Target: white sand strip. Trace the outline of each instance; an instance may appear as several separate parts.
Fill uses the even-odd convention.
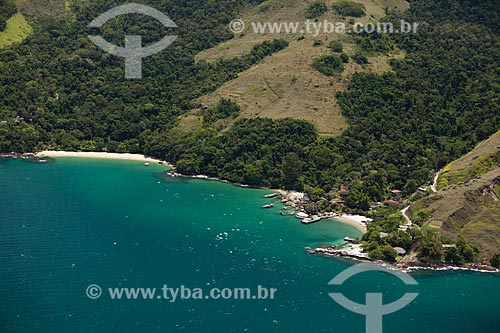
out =
[[[339,217],[335,217],[334,219],[344,223],[349,224],[355,227],[364,233],[368,232],[367,231],[366,223],[363,222],[365,221],[370,223],[371,219],[364,216],[358,215],[352,215],[344,214]]]
[[[173,167],[172,165],[166,162],[156,159],[138,154],[122,153],[91,152],[79,152],[57,151],[43,151],[38,153],[34,156],[39,157],[67,157],[90,158],[105,159],[126,160],[130,160],[146,162],[151,163],[162,164]]]

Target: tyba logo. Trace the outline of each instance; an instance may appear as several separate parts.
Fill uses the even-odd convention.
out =
[[[125,78],[130,79],[142,78],[142,59],[155,54],[163,50],[172,44],[178,36],[166,36],[155,44],[146,47],[142,47],[142,36],[128,35],[125,38],[125,47],[119,47],[108,42],[100,36],[89,35],[88,37],[92,42],[105,51],[116,56],[125,58]],[[165,15],[159,11],[153,8],[144,5],[132,3],[112,8],[95,19],[87,26],[91,28],[101,28],[106,22],[118,16],[126,14],[143,14],[154,18],[160,22],[166,27],[173,28],[178,27],[175,23]]]

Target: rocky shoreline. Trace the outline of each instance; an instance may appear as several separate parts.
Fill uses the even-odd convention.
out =
[[[10,159],[14,159],[18,158],[23,159],[34,159],[36,158],[36,154],[32,153],[17,153],[11,152],[13,153],[0,153],[0,158]]]
[[[376,263],[389,268],[406,272],[422,271],[426,270],[439,271],[448,271],[453,270],[470,271],[484,273],[500,273],[500,270],[489,265],[475,264],[466,264],[462,266],[455,266],[445,263],[439,263],[429,264],[417,261],[392,264],[384,261],[371,259],[368,254],[363,252],[360,244],[352,244],[348,245],[344,244],[340,246],[325,245],[314,248],[305,247],[305,251],[309,254],[314,255],[320,255],[328,257],[342,257],[359,261],[367,261]]]
[[[337,221],[351,225],[363,233],[367,231],[365,222],[371,220],[370,218],[358,215],[338,214],[331,212],[318,211],[314,212],[308,211],[307,204],[306,195],[301,192],[278,189],[274,189],[237,183],[215,177],[211,177],[206,175],[185,175],[177,172],[175,168],[164,173],[169,176],[190,179],[216,181],[225,183],[240,187],[267,190],[274,193],[266,195],[265,198],[277,200],[283,205],[282,210],[280,214],[284,216],[294,216],[299,219],[305,224],[311,224],[319,221],[322,219],[333,219]],[[271,208],[275,206],[275,202],[264,206],[262,208]]]
[[[363,251],[360,244],[347,243],[340,246],[327,245],[314,248],[305,248],[307,253],[313,255],[321,255],[331,257],[342,257],[357,260],[374,262],[388,267],[406,272],[421,270],[434,270],[438,271],[453,270],[460,270],[493,273],[498,273],[500,270],[487,265],[475,264],[468,264],[461,266],[454,266],[444,263],[440,263],[428,264],[417,261],[407,261],[394,264],[370,258],[368,254]],[[304,193],[279,189],[272,189],[264,187],[252,186],[233,182],[215,177],[203,175],[184,175],[176,172],[174,165],[164,163],[173,168],[164,173],[172,177],[177,177],[215,181],[226,183],[245,188],[251,188],[267,190],[276,192],[278,195],[268,198],[281,200],[283,204],[299,212],[305,213]],[[41,163],[47,162],[46,158],[34,153],[1,153],[0,158],[9,159],[23,159],[32,160]],[[323,218],[332,218],[318,211],[317,215]],[[344,215],[333,217],[342,221]],[[347,218],[343,222],[349,223]]]

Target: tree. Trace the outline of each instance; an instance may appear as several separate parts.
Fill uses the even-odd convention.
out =
[[[352,2],[353,1],[343,0],[340,1],[333,4],[333,8],[339,15],[346,16],[357,17],[361,17],[365,16],[365,8],[364,4]]]
[[[381,247],[377,246],[376,247],[372,249],[369,253],[370,258],[377,260],[383,259],[384,258],[384,254],[382,251]]]
[[[418,257],[421,261],[427,262],[440,261],[442,254],[442,244],[439,238],[436,233],[431,231],[427,231],[422,240],[419,246]]]
[[[326,3],[322,1],[316,1],[312,3],[311,3],[307,9],[306,12],[306,18],[311,19],[316,18],[324,14],[328,9]]]
[[[469,244],[468,244],[463,236],[459,236],[456,242],[458,254],[463,258],[465,262],[469,263],[474,261],[474,248]]]
[[[317,70],[326,75],[332,76],[336,73],[340,73],[344,70],[344,66],[340,58],[337,56],[327,55],[329,56],[322,56],[315,59],[312,66]]]
[[[182,158],[178,160],[176,164],[177,170],[181,173],[189,175],[192,175],[200,173],[201,169],[200,170],[201,159],[195,154],[192,153],[188,154],[184,154]]]
[[[362,186],[360,183],[356,183],[350,186],[350,190],[345,199],[345,202],[348,207],[358,209],[364,210],[368,210],[370,206],[370,201],[368,195],[362,190]]]
[[[497,253],[493,255],[491,259],[491,266],[498,268],[500,268],[500,253]]]
[[[403,195],[407,196],[412,194],[417,191],[418,185],[415,179],[409,179],[406,183],[403,189]]]
[[[401,230],[397,230],[389,234],[385,239],[387,243],[394,247],[399,247],[403,248],[408,251],[411,247],[412,243],[412,239],[408,233]]]
[[[302,166],[303,164],[298,155],[294,151],[286,154],[283,160],[283,179],[284,185],[287,189],[291,189],[296,190],[302,187],[299,181],[299,178],[302,174]]]
[[[449,249],[445,256],[445,260],[454,264],[460,265],[464,264],[464,257],[460,254],[458,250],[454,248],[450,248],[452,249]]]
[[[330,48],[332,52],[341,53],[343,52],[343,46],[342,42],[338,41],[333,41],[329,44],[328,48]]]
[[[358,64],[362,65],[370,63],[369,62],[367,57],[365,54],[358,52],[359,53],[355,53],[352,57],[353,61]]]
[[[340,57],[341,61],[344,63],[349,63],[349,56],[345,53],[341,53],[339,57]]]
[[[392,246],[388,245],[384,245],[380,247],[383,258],[383,259],[390,262],[396,262],[397,252]]]
[[[461,252],[462,255],[465,261],[466,262],[470,263],[474,261],[474,250],[471,245],[467,244]]]

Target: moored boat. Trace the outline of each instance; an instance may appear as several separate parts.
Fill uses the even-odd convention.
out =
[[[296,217],[299,219],[304,219],[309,217],[309,215],[308,214],[303,212],[300,212],[296,214]]]
[[[321,220],[321,217],[315,215],[311,218],[304,218],[301,222],[304,224],[311,224],[317,222]]]

